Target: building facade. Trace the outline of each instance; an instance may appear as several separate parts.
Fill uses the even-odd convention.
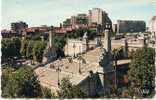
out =
[[[20,21],[21,22],[17,22],[11,23],[11,30],[15,32],[19,33],[26,29],[27,27],[28,29],[28,24],[24,22]]]
[[[99,8],[94,8],[91,10],[89,10],[89,16],[88,14],[89,19],[89,23],[88,23],[90,27],[93,23],[94,24],[101,25],[101,27],[104,31],[106,23],[112,23],[106,12]]]
[[[117,33],[130,33],[141,32],[145,32],[146,28],[146,24],[145,21],[133,20],[118,20],[117,23]]]
[[[150,26],[149,28],[150,32],[154,35],[152,36],[156,36],[156,16],[153,16],[150,21]]]

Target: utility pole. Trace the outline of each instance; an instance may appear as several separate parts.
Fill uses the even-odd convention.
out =
[[[114,67],[115,71],[115,90],[117,87],[117,77],[116,73],[117,63],[117,56],[116,58],[117,55],[115,53],[115,69]]]
[[[61,70],[60,68],[62,65],[61,64],[57,66],[59,67],[55,70],[58,72],[58,87],[60,84],[60,76],[59,78]],[[61,58],[59,58],[60,63],[61,62]]]
[[[81,56],[78,57],[79,63],[79,72],[81,75],[81,60],[82,60]]]

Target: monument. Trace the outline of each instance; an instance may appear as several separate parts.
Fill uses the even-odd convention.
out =
[[[86,31],[83,36],[83,46],[84,44],[83,48],[85,48],[85,51],[86,53],[89,48],[88,41],[89,43],[88,38],[87,34],[88,34]]]
[[[44,63],[48,63],[56,59],[57,56],[55,48],[53,44],[53,40],[54,34],[52,31],[53,30],[52,27],[49,31],[49,41],[45,50],[44,51],[43,58],[42,62]]]
[[[114,78],[114,70],[112,62],[111,47],[111,25],[107,24],[106,23],[106,28],[102,34],[101,32],[101,52],[100,61],[99,63],[100,67],[98,72],[102,85],[103,88],[101,90],[100,94],[106,95],[104,94],[109,93],[110,93],[111,90],[114,83],[113,76]]]

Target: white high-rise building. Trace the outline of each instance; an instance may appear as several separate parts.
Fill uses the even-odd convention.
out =
[[[89,20],[89,26],[93,24],[101,25],[103,28],[104,30],[106,23],[112,23],[108,16],[106,12],[99,8],[94,8],[91,10],[89,10],[89,16],[88,14]]]
[[[155,33],[156,35],[156,16],[153,16],[151,20],[150,21],[150,27],[149,28],[150,32]]]
[[[104,13],[106,14],[102,9],[98,8],[94,8],[91,10],[89,10],[89,19],[90,25],[92,23],[101,24],[101,26],[103,22],[101,21],[103,21],[103,17]]]

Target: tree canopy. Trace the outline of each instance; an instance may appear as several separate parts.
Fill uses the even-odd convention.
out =
[[[20,38],[14,37],[12,39],[4,38],[2,40],[2,50],[1,48],[2,52],[2,57],[6,59],[15,57],[19,57],[20,56],[20,52],[21,44]]]
[[[8,67],[6,67],[6,68],[2,70],[2,97],[17,98],[26,97],[30,98],[35,97],[39,97],[41,94],[41,88],[39,84],[39,80],[38,82],[37,77],[33,72],[32,70],[29,66],[26,66],[22,67],[17,70],[13,70],[12,68]]]
[[[40,85],[36,75],[33,71],[31,67],[27,66],[22,66],[22,67],[17,70],[16,70],[11,67],[6,67],[3,69],[2,70],[2,75],[1,80],[2,78],[1,84],[2,82],[1,86],[2,85],[1,87],[2,91],[2,97],[7,98],[51,98],[55,96],[51,93],[50,89],[43,87]]]
[[[86,29],[77,29],[77,30],[73,32],[69,32],[65,34],[65,37],[68,38],[75,38],[73,39],[78,38],[82,38],[85,32],[89,33],[86,35],[88,35],[88,39],[91,40],[95,38],[97,34],[98,33],[94,30]]]
[[[58,91],[59,97],[62,98],[84,98],[87,96],[79,89],[81,88],[77,86],[72,84],[69,80],[68,78],[63,78],[61,81],[60,87],[60,91]]]
[[[154,62],[155,52],[153,48],[149,48],[145,47],[137,50],[136,51],[133,55],[132,60],[129,67],[131,69],[128,72],[129,78],[133,83],[134,81],[135,86],[141,90],[145,88],[145,87],[150,90],[149,96],[154,90],[155,82],[155,69]]]

